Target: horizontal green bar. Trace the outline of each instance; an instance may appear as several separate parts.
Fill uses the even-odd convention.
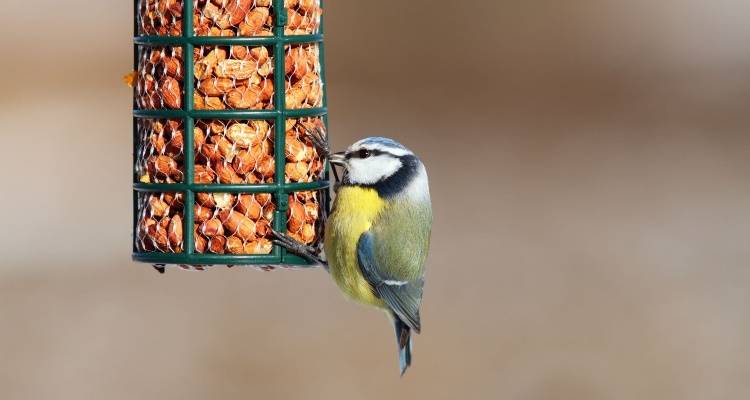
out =
[[[169,109],[145,110],[137,109],[133,111],[133,115],[138,118],[163,118],[176,119],[190,117],[198,119],[273,119],[283,112],[280,110],[201,110],[189,111]],[[327,114],[327,108],[323,107],[313,108],[291,110],[287,110],[282,113],[288,118],[298,118],[314,116],[321,116]]]
[[[207,118],[224,119],[274,119],[281,112],[278,110],[196,110],[191,112],[182,110],[168,109],[145,110],[133,109],[133,116],[140,118],[185,118],[187,117],[209,119]]]
[[[284,115],[288,118],[300,118],[305,117],[320,116],[324,115],[328,113],[327,107],[320,107],[318,108],[290,109],[284,110]]]
[[[310,43],[321,42],[325,39],[322,33],[313,35],[303,35],[278,37],[270,36],[248,37],[228,37],[206,36],[185,37],[177,36],[136,36],[133,40],[136,45],[182,46],[189,43],[198,46],[207,46],[211,45],[226,46],[234,45],[247,46],[274,45],[279,41],[284,44]]]
[[[209,184],[186,184],[182,183],[174,184],[158,184],[136,183],[133,185],[135,191],[140,192],[154,193],[159,192],[183,192],[187,191],[213,193],[271,193],[276,192],[280,188],[286,192],[311,191],[326,189],[330,186],[329,180],[320,180],[315,182],[303,183],[290,183],[281,185],[275,184],[241,185]]]
[[[259,265],[278,264],[282,263],[281,257],[272,255],[230,255],[208,254],[196,254],[190,255],[183,253],[155,253],[132,253],[132,259],[137,262],[160,264],[187,265],[202,265],[206,266],[219,265],[231,265],[235,266],[250,265]],[[301,257],[293,256],[287,256],[284,261],[285,264],[303,267],[317,267]]]
[[[281,114],[281,110],[197,110],[189,113],[193,118],[206,119],[257,119],[261,118],[272,119]],[[298,118],[302,117],[323,115],[327,113],[327,108],[311,108],[309,109],[286,110],[282,113],[288,118]]]
[[[305,191],[325,189],[330,186],[330,182],[327,180],[320,180],[315,182],[305,183],[288,183],[283,185],[284,191],[289,192]]]

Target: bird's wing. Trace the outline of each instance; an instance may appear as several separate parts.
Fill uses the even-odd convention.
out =
[[[357,248],[358,262],[364,277],[382,299],[403,322],[419,334],[421,326],[419,310],[421,302],[424,280],[420,272],[417,277],[409,277],[402,265],[390,265],[392,258],[387,257],[387,255],[377,254],[377,234],[371,231],[367,231],[360,236]]]

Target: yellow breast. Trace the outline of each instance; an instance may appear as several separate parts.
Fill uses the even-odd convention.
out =
[[[384,202],[374,189],[347,186],[339,188],[334,204],[333,211],[326,224],[325,240],[324,244],[330,272],[337,284],[343,292],[353,299],[366,304],[383,307],[384,303],[374,294],[371,286],[365,279],[358,265],[357,254],[357,246],[360,236],[369,229],[385,206]]]

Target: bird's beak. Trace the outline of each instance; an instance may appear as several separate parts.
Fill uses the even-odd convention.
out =
[[[329,156],[329,161],[331,164],[346,167],[347,163],[346,164],[345,152],[336,152],[338,153],[334,153]]]
[[[346,177],[347,164],[346,161],[345,152],[336,152],[338,153],[333,153],[328,156],[328,160],[331,165],[331,170],[333,173],[335,180],[336,185],[341,181],[337,171],[336,166],[342,166],[344,169],[344,177]]]

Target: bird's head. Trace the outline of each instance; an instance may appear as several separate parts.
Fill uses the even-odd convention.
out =
[[[344,186],[358,186],[376,189],[382,197],[389,197],[400,195],[408,195],[412,197],[429,197],[426,171],[418,157],[410,150],[392,139],[381,137],[370,137],[361,140],[350,146],[346,151],[333,154],[329,157],[331,164],[342,166],[345,170],[344,177],[341,183]]]

